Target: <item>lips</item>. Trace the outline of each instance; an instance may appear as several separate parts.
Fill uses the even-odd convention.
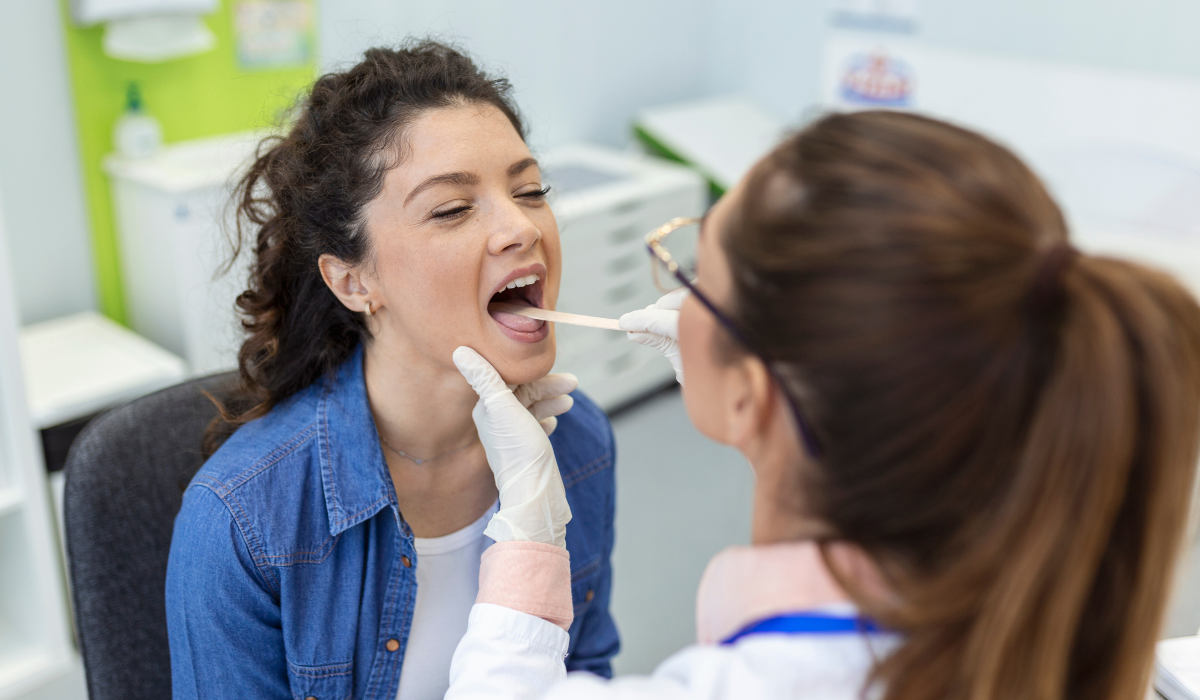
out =
[[[515,270],[506,277],[488,302],[502,302],[515,305],[542,308],[545,268],[541,265],[535,265]],[[518,342],[529,343],[539,342],[548,336],[549,328],[546,322],[513,313],[489,309],[489,314],[505,335]]]

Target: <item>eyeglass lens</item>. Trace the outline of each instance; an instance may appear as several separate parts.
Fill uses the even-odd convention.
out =
[[[678,266],[679,271],[689,282],[697,278],[696,253],[700,231],[700,223],[690,223],[675,229],[658,241]],[[665,262],[655,255],[652,259],[655,282],[660,291],[667,292],[677,289],[683,285],[671,271]]]

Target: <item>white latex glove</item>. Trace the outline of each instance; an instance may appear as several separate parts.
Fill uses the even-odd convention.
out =
[[[566,525],[572,517],[554,452],[542,424],[505,383],[490,363],[470,347],[458,347],[452,356],[456,366],[480,397],[471,413],[499,491],[500,507],[483,533],[495,541],[529,541],[565,547]]]
[[[632,311],[621,316],[618,322],[621,330],[627,331],[628,340],[658,349],[671,364],[675,370],[677,381],[682,385],[684,381],[678,339],[679,311],[690,290],[684,287],[664,295],[656,302],[641,310]]]
[[[553,433],[557,426],[557,416],[569,411],[573,404],[573,398],[567,395],[578,387],[578,381],[574,374],[562,373],[548,375],[532,382],[515,387],[512,392],[524,407],[538,420],[547,436]]]

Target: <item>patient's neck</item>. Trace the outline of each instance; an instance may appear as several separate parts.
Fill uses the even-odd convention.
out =
[[[454,449],[472,438],[476,432],[470,415],[478,397],[456,369],[439,365],[398,343],[369,342],[366,347],[364,372],[368,399],[380,434],[394,447],[420,458],[427,459]]]
[[[497,491],[470,414],[478,397],[454,366],[446,367],[433,362],[407,345],[377,340],[366,343],[364,373],[369,404],[380,436],[392,447],[383,451],[396,493],[401,515],[417,537],[439,537],[466,527],[483,515],[497,497]],[[396,449],[415,457],[431,461],[422,465],[398,455]],[[469,443],[467,449],[457,449]]]

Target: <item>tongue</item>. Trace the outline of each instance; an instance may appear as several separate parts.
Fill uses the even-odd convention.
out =
[[[534,319],[528,317],[513,313],[495,310],[489,310],[489,314],[499,323],[513,330],[521,332],[532,332],[538,330],[544,325],[545,321]]]

